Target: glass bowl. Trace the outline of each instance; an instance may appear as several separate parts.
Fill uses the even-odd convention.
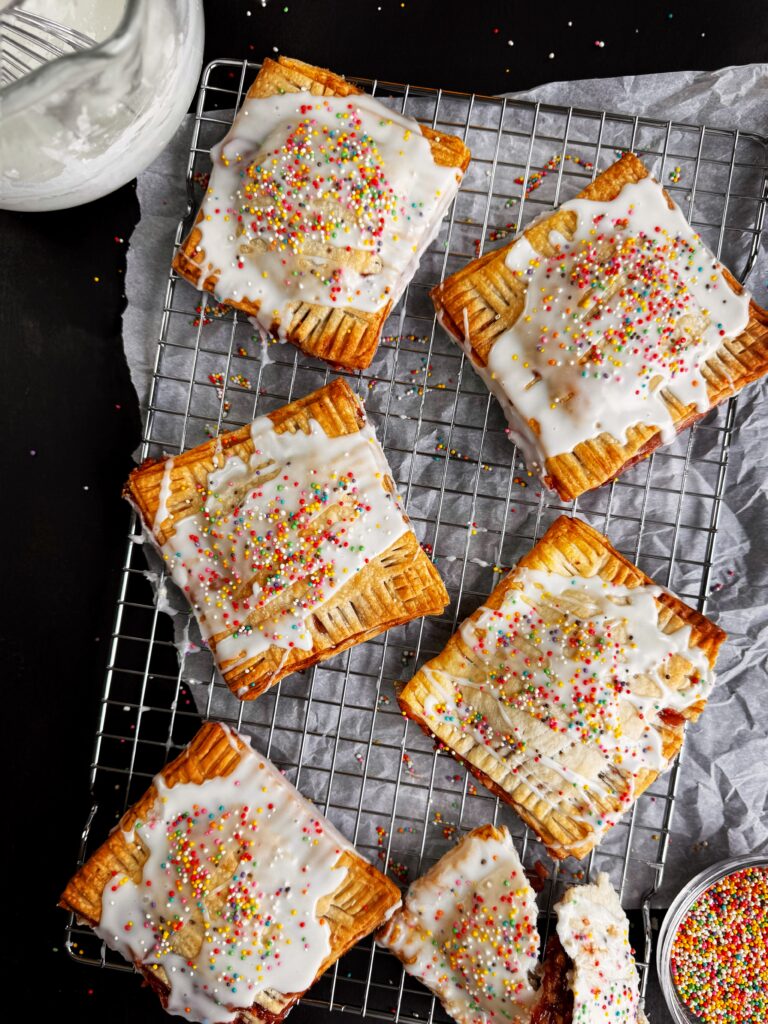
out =
[[[677,1024],[701,1024],[701,1018],[690,1011],[678,995],[671,970],[671,953],[674,940],[680,926],[694,903],[712,884],[729,875],[750,867],[768,867],[768,856],[747,855],[718,862],[694,877],[679,893],[668,910],[660,929],[657,946],[656,963],[659,982],[672,1020]]]
[[[0,208],[28,211],[62,209],[91,201],[117,189],[142,171],[165,148],[188,108],[197,85],[202,62],[204,29],[202,0],[58,0],[35,0],[35,11],[67,22],[91,35],[83,18],[89,15],[94,26],[98,15],[120,18],[115,29],[93,47],[54,59],[0,90]]]

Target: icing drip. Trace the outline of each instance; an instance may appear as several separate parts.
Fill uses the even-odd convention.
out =
[[[159,774],[153,781],[159,795],[147,819],[137,822],[134,832],[149,855],[137,881],[118,873],[104,888],[98,936],[128,959],[156,972],[169,987],[168,1010],[194,1022],[223,1022],[235,1020],[238,1008],[251,1007],[257,994],[268,989],[287,994],[306,990],[330,951],[329,927],[317,917],[318,902],[338,889],[347,871],[336,865],[342,852],[354,849],[280,774],[269,761],[246,746],[233,773],[197,784],[180,784],[169,788]]]
[[[158,505],[153,524],[153,534],[157,536],[164,521],[168,515],[168,503],[171,493],[171,480],[174,463],[173,458],[168,458],[164,465],[164,470],[159,493]]]
[[[329,438],[317,421],[312,420],[310,433],[277,433],[266,415],[253,422],[251,432],[255,452],[247,462],[236,455],[218,458],[201,495],[201,508],[174,523],[174,533],[160,548],[172,578],[182,588],[196,612],[205,639],[215,638],[217,659],[234,666],[273,646],[311,650],[314,642],[306,619],[409,529],[396,499],[384,487],[391,473],[371,425],[364,424],[357,433]]]
[[[317,98],[303,92],[245,100],[226,138],[212,150],[213,169],[202,209],[200,249],[205,252],[205,265],[220,271],[215,293],[220,300],[248,301],[259,306],[256,322],[265,330],[275,330],[284,338],[292,302],[317,303],[374,312],[397,299],[416,268],[421,254],[436,234],[447,207],[458,189],[458,170],[437,165],[417,123],[393,112],[371,96]]]
[[[648,178],[625,187],[609,203],[576,198],[560,208],[576,215],[576,230],[570,241],[557,231],[550,232],[551,256],[540,255],[522,235],[509,250],[505,262],[526,286],[524,308],[514,325],[500,336],[489,352],[487,366],[472,365],[504,407],[514,440],[521,445],[527,461],[541,471],[547,458],[572,451],[578,444],[605,432],[624,443],[629,427],[640,423],[660,428],[665,443],[676,436],[672,415],[662,396],[667,393],[702,413],[710,407],[703,367],[725,340],[739,336],[748,322],[749,296],[732,292],[717,261],[677,208],[669,209],[660,184]]]
[[[573,965],[571,983],[574,1000],[572,1024],[631,1024],[644,1019],[638,1012],[638,977],[633,954],[628,937],[628,921],[606,874],[600,873],[596,884],[574,886],[567,891],[561,902],[555,906],[558,936]]]
[[[714,676],[703,651],[689,647],[690,626],[666,634],[659,629],[656,597],[662,589],[651,585],[628,588],[603,582],[599,577],[573,577],[519,568],[512,575],[522,589],[509,589],[497,611],[484,606],[461,626],[459,636],[470,657],[465,672],[455,677],[428,663],[422,670],[439,693],[425,700],[425,719],[435,731],[447,725],[468,735],[546,803],[599,833],[610,827],[633,798],[635,777],[643,768],[662,772],[667,766],[660,730],[664,714],[679,713],[709,696]],[[666,681],[683,672],[680,689]]]
[[[504,838],[482,838],[470,833],[427,874],[410,885],[404,908],[395,914],[378,940],[402,958],[406,971],[419,979],[438,996],[448,1012],[459,1024],[486,1024],[490,1021],[527,1022],[536,995],[528,977],[536,968],[539,940],[536,928],[537,909],[534,896],[509,834],[504,830]]]

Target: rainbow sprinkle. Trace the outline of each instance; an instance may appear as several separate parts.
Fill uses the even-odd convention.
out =
[[[324,602],[326,589],[335,583],[334,549],[350,547],[345,530],[337,533],[323,518],[325,510],[337,508],[339,517],[347,526],[369,509],[359,492],[354,473],[333,471],[327,484],[315,482],[300,490],[297,510],[286,515],[282,491],[299,487],[301,482],[284,473],[277,496],[254,508],[244,504],[238,508],[233,524],[230,506],[223,495],[200,488],[206,510],[204,525],[188,536],[202,563],[197,567],[180,559],[178,564],[195,577],[205,590],[204,604],[218,607],[229,601],[234,611],[222,610],[221,616],[226,628],[246,635],[252,630],[247,618],[252,609],[264,607],[272,598],[289,593],[297,578],[306,581],[306,591],[288,601],[278,614],[290,616],[298,609],[304,611]],[[237,565],[237,542],[239,537],[249,537],[246,574]],[[244,584],[256,574],[261,582],[257,595],[242,595]],[[213,384],[222,374],[212,374],[210,378]]]
[[[207,326],[215,319],[219,319],[225,316],[229,311],[228,307],[221,303],[206,304],[198,304],[195,308],[196,315],[191,322],[192,326],[197,327],[202,323],[203,326]]]
[[[526,198],[540,187],[547,175],[558,168],[563,159],[562,154],[555,154],[538,170],[532,173],[528,178],[527,184],[524,176],[515,177],[515,184],[526,185],[524,194]],[[569,154],[565,154],[564,159],[588,170],[594,169],[594,164],[579,157]],[[517,201],[516,197],[507,201],[506,206],[513,206]]]
[[[331,243],[346,231],[348,217],[353,218],[364,232],[367,245],[374,247],[383,234],[389,217],[397,212],[397,199],[387,180],[376,142],[365,130],[358,110],[350,103],[345,113],[337,114],[340,127],[330,130],[311,115],[314,106],[305,103],[299,108],[302,116],[279,147],[259,161],[248,166],[243,188],[244,204],[240,214],[250,227],[253,237],[262,237],[269,247],[301,254],[310,240]],[[310,197],[323,201],[323,206],[308,201]]]
[[[430,335],[418,335],[411,333],[407,334],[401,334],[383,335],[381,339],[381,343],[387,345],[395,345],[402,342],[406,342],[422,344],[428,344],[430,340]]]
[[[621,381],[627,355],[642,357],[635,382],[636,395],[649,388],[660,370],[670,378],[688,374],[696,364],[696,341],[679,328],[682,317],[698,315],[693,296],[686,286],[686,274],[716,271],[716,266],[702,250],[698,236],[693,244],[658,227],[652,236],[643,232],[622,234],[628,223],[624,218],[605,223],[603,214],[593,218],[594,230],[591,237],[563,253],[559,251],[544,259],[546,268],[541,298],[532,315],[539,314],[543,323],[536,351],[551,354],[547,365],[558,366],[575,358],[581,365],[581,376]],[[553,293],[566,282],[585,298],[586,311],[573,316],[573,322],[552,330],[544,320],[552,308]],[[601,327],[604,300],[613,295],[619,319],[618,326]]]
[[[246,850],[255,845],[255,837],[261,826],[260,815],[268,818],[275,804],[265,801],[264,806],[228,808],[223,806],[209,808],[196,804],[178,813],[165,824],[168,848],[161,867],[169,885],[167,900],[160,916],[145,915],[145,920],[128,919],[122,927],[126,933],[136,928],[151,931],[153,939],[152,954],[153,966],[167,956],[177,953],[174,936],[207,901],[217,897],[224,907],[217,917],[202,914],[205,925],[205,941],[218,953],[223,950],[238,957],[244,933],[253,931],[259,935],[258,950],[253,953],[266,964],[280,955],[281,925],[264,905],[264,895],[251,871],[241,870],[233,874],[227,867],[232,848]],[[324,833],[321,819],[314,819],[302,828],[305,842],[313,842]],[[125,881],[125,876],[116,875],[109,889],[114,893]],[[234,985],[237,978],[223,974],[229,985]],[[241,853],[243,863],[253,859],[248,853]]]

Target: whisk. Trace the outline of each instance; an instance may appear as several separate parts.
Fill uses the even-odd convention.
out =
[[[35,13],[12,9],[0,12],[0,86],[9,85],[34,71],[45,63],[67,54],[80,51],[94,46],[96,41],[81,33]]]

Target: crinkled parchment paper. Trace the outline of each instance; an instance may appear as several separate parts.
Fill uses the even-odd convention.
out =
[[[684,752],[665,879],[655,903],[663,907],[694,873],[721,857],[768,849],[768,673],[768,587],[766,473],[768,442],[767,390],[764,381],[741,394],[735,419],[707,610],[730,634],[719,663],[718,682],[707,711],[689,733]],[[768,135],[768,66],[751,66],[710,73],[691,72],[545,85],[517,98],[731,129]],[[186,206],[185,170],[192,125],[188,118],[167,150],[138,179],[141,219],[129,247],[124,338],[126,354],[142,408],[146,408],[174,236]],[[393,713],[376,717],[375,744],[368,750],[369,711],[344,708],[344,734],[361,737],[342,752],[349,775],[337,783],[333,803],[356,805],[361,796],[355,764],[380,777],[403,770],[382,742],[400,743],[404,723]],[[301,753],[300,787],[307,795],[319,797],[329,759],[338,758],[338,711],[316,691],[309,712],[313,719]],[[414,670],[396,663],[402,646],[387,651],[396,660],[375,684],[382,646],[368,643],[353,653],[347,687],[348,704],[364,709],[377,701],[395,705],[391,680]],[[179,649],[185,653],[184,678],[192,681],[210,678],[210,659],[174,588],[164,586],[159,597],[174,617]],[[687,481],[682,521],[707,523],[712,503],[697,511],[695,493],[712,491],[706,459],[719,451],[719,432],[696,431],[695,460]],[[307,704],[298,698],[307,681],[301,676],[283,683],[271,751],[276,760],[297,761],[283,726],[302,730]],[[474,537],[467,570],[478,591],[488,593],[496,578],[483,562],[509,564],[523,549],[496,546]],[[457,583],[467,543],[465,533],[442,532],[436,562],[450,585]],[[677,198],[685,213],[697,135],[672,131],[667,141],[669,153],[686,152],[691,158],[680,161]],[[267,695],[244,708],[244,719],[261,745],[269,732],[274,696]],[[414,729],[409,733],[406,781],[430,770],[429,741]],[[715,225],[702,231],[709,244],[716,244],[722,207],[699,184],[695,207],[698,217]],[[748,257],[748,236],[734,230],[723,237],[723,261],[740,274]],[[425,820],[423,788],[403,786],[398,797],[398,820]],[[672,539],[669,529],[655,527],[650,514],[642,547],[646,558],[665,557]],[[234,698],[221,688],[201,687],[204,713],[232,717]],[[632,118],[607,127],[600,167],[611,161],[611,149],[630,145]],[[559,146],[544,139],[529,151],[524,127],[520,138],[509,143],[529,152],[531,171],[543,167]],[[746,284],[765,305],[768,258],[763,247]],[[636,823],[649,825],[635,840],[655,850],[653,799],[641,800]],[[553,202],[558,174],[554,171],[528,201],[524,222],[540,210],[534,202]],[[612,541],[632,550],[637,523],[618,517],[609,526]],[[183,410],[187,385],[166,383],[157,401],[164,408]],[[670,583],[681,594],[699,570],[687,569],[684,556],[699,557],[685,547]],[[562,115],[541,110],[536,134],[563,137]],[[430,394],[430,417],[450,419],[452,395]],[[462,393],[483,408],[484,390],[468,369],[462,379]],[[579,145],[578,118],[573,119],[567,151],[588,162],[591,147]],[[439,429],[423,427],[413,444],[423,452],[440,444]],[[421,836],[405,830],[398,834],[402,859],[421,846]],[[463,216],[482,222],[486,199],[464,199]],[[390,455],[397,479],[406,480],[412,467],[409,454]],[[760,183],[738,176],[756,173],[738,168],[732,187],[759,195]],[[428,520],[435,506],[414,492],[409,509]],[[493,212],[490,222],[514,224],[519,211],[514,205]],[[626,902],[636,905],[648,880],[628,880]],[[669,186],[674,167],[651,156],[651,168]],[[649,133],[639,132],[634,144],[639,152],[660,146],[658,129],[651,145]],[[220,371],[222,358],[213,353],[201,356],[203,373]],[[732,143],[724,138],[718,155],[716,138],[709,141],[727,171]],[[470,141],[475,153],[496,143],[495,130]],[[355,815],[338,811],[333,818],[352,837]],[[524,507],[513,513],[506,529],[519,528],[532,511]],[[469,170],[479,191],[487,181],[487,164]],[[620,853],[625,834],[616,829],[603,845]],[[483,460],[507,441],[501,436],[484,442]],[[379,391],[369,392],[368,402],[374,421],[382,403]],[[451,343],[439,337],[433,354],[436,365]],[[459,482],[467,467],[457,461],[448,468]],[[562,198],[572,195],[577,187],[564,176]],[[435,856],[445,842],[441,829],[435,830]],[[332,673],[315,677],[320,690],[333,679]],[[355,839],[374,843],[364,824]],[[427,634],[422,650],[445,639]],[[677,451],[686,452],[687,438],[677,440]],[[446,773],[464,776],[446,760]],[[661,779],[653,790],[666,793],[666,781]],[[451,119],[450,99],[441,113]],[[265,379],[281,368],[265,367]],[[184,348],[178,353],[182,380]],[[490,415],[501,424],[495,403]],[[512,100],[507,115],[517,116]],[[402,634],[406,645],[414,630]],[[432,853],[431,834],[424,849]],[[409,113],[419,113],[417,99]],[[754,211],[744,206],[747,221]]]

